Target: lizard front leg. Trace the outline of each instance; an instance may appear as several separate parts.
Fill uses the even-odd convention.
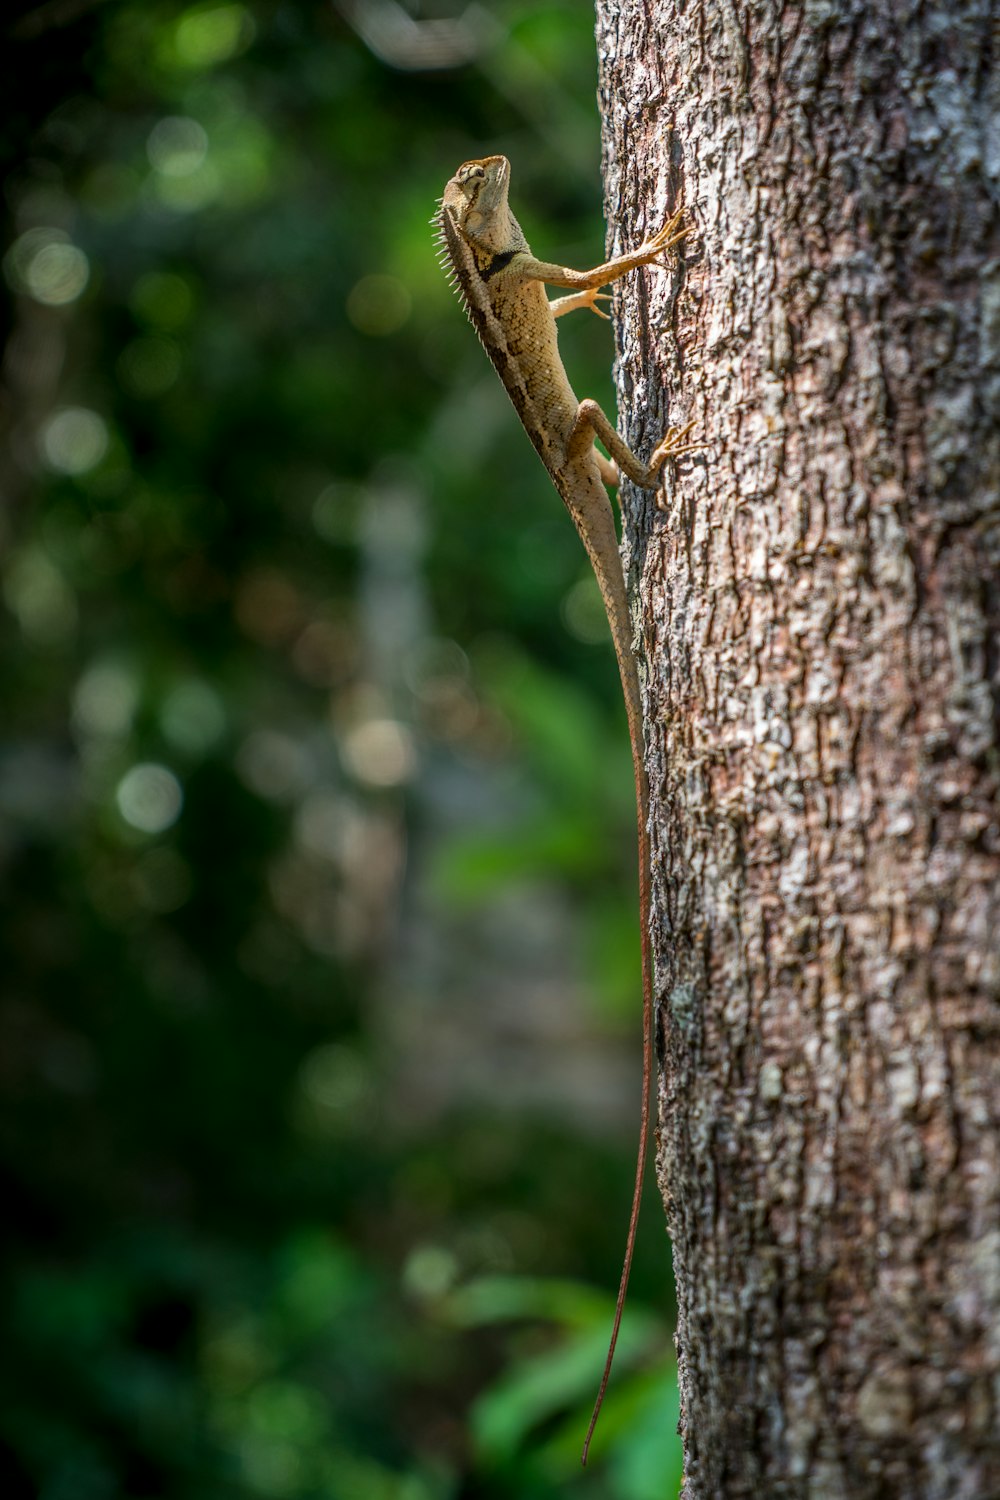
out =
[[[634,455],[596,401],[587,398],[580,403],[566,449],[567,464],[571,465],[592,446],[595,436],[606,447],[619,471],[641,488],[653,489],[657,487],[659,474],[666,459],[702,446],[698,444],[688,444],[683,441],[695,425],[694,421],[681,428],[670,428],[655,449],[648,464],[644,464]],[[605,467],[608,461],[598,465],[605,483],[617,483],[617,474],[612,481]]]
[[[580,308],[587,308],[604,320],[610,321],[609,315],[595,305],[598,300],[611,301],[610,295],[599,291],[595,287],[590,289],[553,300],[548,303],[549,310],[555,319],[567,313]]]
[[[588,271],[579,271],[538,260],[528,252],[520,252],[514,256],[510,264],[510,274],[524,280],[535,280],[581,292],[602,287],[620,278],[632,270],[656,259],[683,237],[687,231],[679,226],[682,212],[679,208],[658,233],[633,252],[615,258]]]

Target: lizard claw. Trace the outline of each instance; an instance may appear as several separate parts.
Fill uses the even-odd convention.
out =
[[[556,319],[571,311],[582,308],[587,308],[604,320],[610,321],[608,315],[595,304],[599,300],[611,300],[610,295],[600,292],[595,288],[588,288],[568,296],[556,299],[548,303],[549,310]]]
[[[710,446],[704,442],[686,442],[685,440],[697,424],[693,421],[679,428],[669,428],[654,451],[651,460],[651,466],[659,466],[668,459],[690,451],[700,450]]]
[[[686,228],[680,226],[683,215],[683,207],[679,207],[661,228],[659,232],[648,241],[646,248],[649,252],[651,257],[664,252],[684,237],[688,232]]]
[[[684,441],[697,424],[693,421],[679,428],[669,428],[652,454],[650,461],[650,469],[657,473],[666,461],[687,452],[703,449],[709,446],[706,442],[697,442],[689,443]],[[660,509],[666,508],[662,500],[658,495],[657,504]]]
[[[684,440],[697,424],[693,421],[680,428],[669,428],[655,449],[651,459],[651,466],[662,463],[668,458],[684,452],[705,447],[705,443],[685,443]]]

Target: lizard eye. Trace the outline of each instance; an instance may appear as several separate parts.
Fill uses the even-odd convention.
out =
[[[480,164],[469,164],[463,168],[460,175],[463,181],[469,181],[474,178],[485,178],[485,169]]]

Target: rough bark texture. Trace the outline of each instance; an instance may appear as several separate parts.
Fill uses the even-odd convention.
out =
[[[974,1499],[1000,1496],[1000,838],[997,695],[1000,684],[1000,267],[996,207],[1000,175],[1000,35],[986,0],[789,4],[732,0],[599,0],[598,21],[608,214],[617,249],[637,242],[683,193],[692,235],[677,272],[644,271],[620,302],[620,409],[629,440],[645,454],[665,423],[696,419],[708,450],[681,465],[665,515],[625,487],[633,580],[640,589],[653,824],[660,1043],[660,1179],[674,1246],[687,1496]]]

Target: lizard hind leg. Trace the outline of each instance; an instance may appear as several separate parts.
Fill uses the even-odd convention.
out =
[[[596,401],[588,398],[580,402],[567,447],[567,459],[572,461],[592,446],[595,436],[606,447],[614,463],[595,453],[605,484],[617,485],[619,474],[623,473],[641,488],[656,489],[660,471],[667,458],[700,445],[685,444],[684,440],[693,428],[694,422],[678,429],[670,428],[655,449],[649,464],[643,464],[632,452]]]

